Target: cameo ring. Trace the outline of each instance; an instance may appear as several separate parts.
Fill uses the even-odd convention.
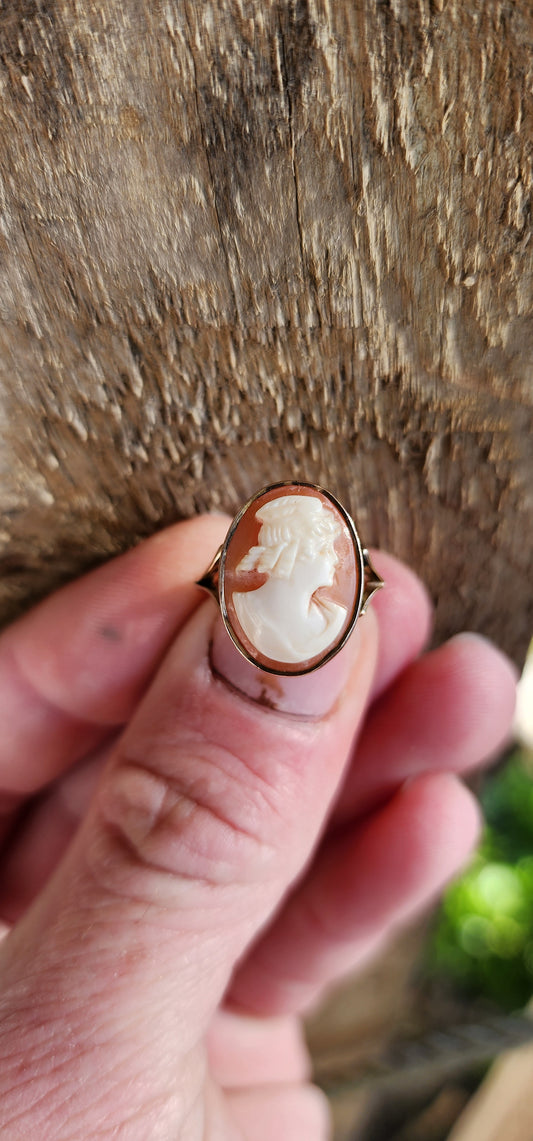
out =
[[[198,585],[210,592],[218,603],[227,632],[242,655],[261,670],[280,675],[301,675],[320,667],[342,648],[372,596],[384,583],[371,564],[367,550],[363,548],[352,518],[330,492],[309,483],[283,482],[267,486],[251,498],[235,516],[225,540]]]

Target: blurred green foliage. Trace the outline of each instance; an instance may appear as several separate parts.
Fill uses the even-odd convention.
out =
[[[487,779],[481,798],[486,822],[482,843],[473,863],[446,893],[429,950],[430,971],[446,976],[471,998],[487,997],[509,1012],[523,1007],[533,994],[533,766],[531,755],[516,750],[498,771]]]

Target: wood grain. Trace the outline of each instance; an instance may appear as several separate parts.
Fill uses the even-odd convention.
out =
[[[449,1136],[448,1141],[530,1141],[532,1134],[531,1088],[533,1077],[533,1050],[530,1045],[503,1054],[490,1070],[489,1074],[462,1114]]]
[[[438,604],[437,638],[464,626],[484,631],[520,659],[533,626],[530,583],[532,503],[533,252],[531,210],[533,151],[533,13],[529,0],[215,0],[55,0],[12,0],[0,5],[0,315],[1,615],[5,620],[33,598],[174,519],[205,508],[233,510],[260,485],[295,475],[324,483],[351,507],[366,541],[387,547],[420,569]]]

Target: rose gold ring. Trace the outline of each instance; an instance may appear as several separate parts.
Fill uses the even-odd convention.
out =
[[[231,640],[247,660],[266,672],[285,675],[302,675],[323,665],[342,648],[374,593],[385,584],[374,569],[349,514],[331,493],[313,484],[287,481],[271,485],[256,493],[235,516],[222,546],[198,584],[215,598]]]

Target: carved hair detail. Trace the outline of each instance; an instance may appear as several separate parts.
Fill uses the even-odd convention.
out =
[[[256,517],[261,523],[258,545],[251,548],[237,566],[237,572],[257,570],[281,578],[290,578],[298,557],[313,558],[325,549],[334,567],[338,558],[334,548],[335,539],[342,533],[342,529],[332,512],[327,509],[317,496],[298,496],[292,495],[270,500],[257,511]]]

